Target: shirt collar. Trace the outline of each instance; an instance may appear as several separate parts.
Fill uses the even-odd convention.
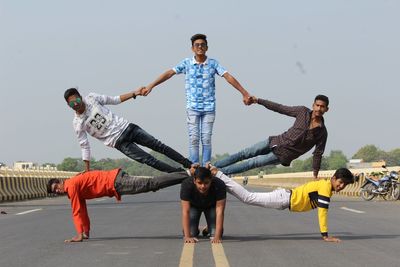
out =
[[[208,65],[208,58],[209,60],[208,56],[205,61],[202,63],[197,62],[195,58],[195,56],[193,56],[191,62],[192,65],[197,65],[195,64],[201,65],[199,64]]]
[[[323,128],[325,127],[324,121],[324,117],[322,117],[321,123],[322,124],[318,127]],[[311,122],[312,112],[314,111],[310,110],[309,111],[309,119]]]

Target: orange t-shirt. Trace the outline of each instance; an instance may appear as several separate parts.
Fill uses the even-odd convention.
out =
[[[114,184],[116,177],[121,169],[113,169],[115,170],[103,171],[90,171],[79,174],[69,179],[64,182],[64,190],[67,194],[71,202],[73,221],[78,234],[85,232],[85,233],[89,233],[90,229],[90,222],[87,211],[86,203],[86,199],[92,199],[107,196],[111,197],[115,196],[119,200],[121,200],[121,196],[116,192]]]

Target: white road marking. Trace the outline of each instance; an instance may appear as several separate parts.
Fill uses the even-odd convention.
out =
[[[101,199],[97,199],[94,201],[99,202],[107,200],[105,199],[107,198],[103,198]]]
[[[22,212],[15,214],[18,215],[22,215],[30,213],[41,210],[43,209],[41,208],[37,209],[35,209]]]
[[[352,212],[362,214],[366,212],[364,211],[363,211],[352,209],[345,207],[341,207],[342,210],[344,210]]]

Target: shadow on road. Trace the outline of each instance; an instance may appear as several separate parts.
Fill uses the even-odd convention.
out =
[[[321,240],[321,236],[316,236],[315,233],[303,233],[299,234],[291,234],[269,235],[263,235],[241,236],[224,236],[224,242],[250,242],[254,241],[275,240]],[[357,240],[380,239],[395,239],[400,237],[400,235],[394,235],[390,234],[386,235],[381,234],[361,235],[354,235],[350,233],[346,232],[336,232],[331,235],[339,238],[343,240]]]
[[[104,237],[100,237],[90,238],[87,242],[103,241],[126,240],[181,240],[182,238],[182,236],[176,235],[165,235],[163,236],[124,236]]]
[[[307,240],[316,240],[320,241],[321,237],[316,235],[315,233],[301,233],[297,234],[291,234],[269,235],[263,235],[241,236],[223,236],[223,243],[238,242],[251,242],[255,241],[276,240],[292,240],[296,241]],[[100,237],[90,238],[87,242],[107,241],[124,240],[181,240],[183,236],[177,235],[164,235],[160,236],[120,236]],[[400,237],[400,235],[378,235],[374,234],[370,235],[354,235],[350,233],[346,232],[339,232],[335,233],[332,233],[332,235],[339,238],[343,240],[358,240],[381,239],[395,239]]]

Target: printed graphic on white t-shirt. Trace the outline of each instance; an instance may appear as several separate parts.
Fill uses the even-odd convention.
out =
[[[102,136],[112,122],[112,116],[111,112],[107,109],[103,107],[100,107],[96,105],[93,105],[88,116],[85,123],[87,128],[88,133],[93,136]]]
[[[84,100],[86,109],[84,113],[80,115],[76,114],[73,123],[79,142],[81,145],[83,158],[87,159],[90,155],[89,141],[86,135],[86,133],[101,141],[107,146],[114,147],[116,142],[123,132],[128,126],[129,124],[127,120],[114,114],[104,105],[115,105],[121,103],[119,95],[114,97],[90,93]]]

